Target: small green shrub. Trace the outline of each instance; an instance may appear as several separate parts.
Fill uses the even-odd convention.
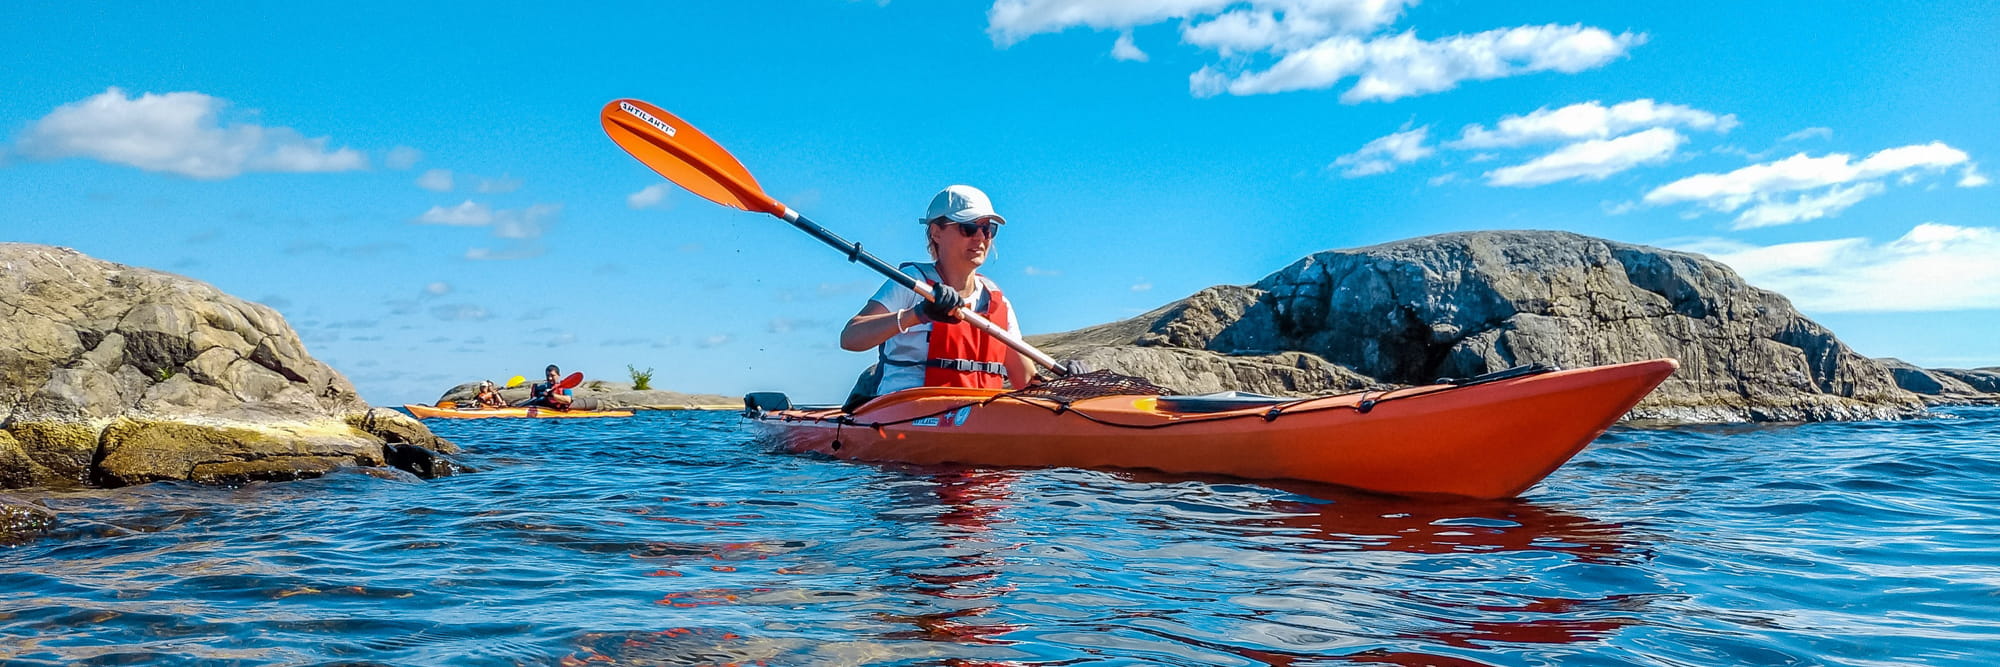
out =
[[[628,364],[628,370],[633,382],[633,388],[636,390],[647,390],[651,389],[650,383],[654,369],[650,367],[642,371],[633,366]]]
[[[174,369],[167,367],[162,367],[155,370],[154,377],[157,382],[165,382],[175,375]]]

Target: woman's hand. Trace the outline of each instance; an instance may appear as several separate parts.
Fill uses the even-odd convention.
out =
[[[963,298],[954,287],[946,285],[932,285],[933,300],[925,303],[916,310],[920,320],[926,322],[958,323],[960,319],[953,313],[964,304]]]

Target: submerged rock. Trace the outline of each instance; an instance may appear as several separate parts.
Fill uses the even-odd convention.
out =
[[[17,544],[44,534],[55,528],[58,522],[54,513],[43,507],[6,496],[0,496],[0,545]]]
[[[1670,357],[1681,361],[1681,369],[1635,408],[1633,416],[1686,421],[1773,421],[1898,418],[1922,414],[1923,402],[1897,385],[1887,366],[1852,351],[1823,327],[1799,314],[1782,295],[1748,285],[1727,266],[1694,254],[1626,244],[1564,232],[1499,231],[1444,234],[1363,248],[1315,253],[1249,286],[1217,286],[1134,319],[1032,339],[1059,356],[1130,361],[1106,366],[1123,373],[1191,352],[1258,378],[1192,386],[1182,390],[1241,389],[1291,395],[1315,393],[1322,389],[1282,389],[1296,371],[1257,372],[1244,364],[1282,352],[1302,352],[1356,375],[1333,383],[1422,384],[1440,377],[1469,377],[1522,364],[1545,363],[1570,368]]]
[[[235,480],[288,479],[321,473],[337,465],[381,465],[384,436],[350,424],[349,417],[370,412],[345,377],[309,355],[296,333],[271,308],[227,295],[210,285],[177,275],[93,259],[68,248],[0,242],[0,432],[0,486],[126,484],[163,479]],[[413,420],[405,440],[423,446],[448,447]]]

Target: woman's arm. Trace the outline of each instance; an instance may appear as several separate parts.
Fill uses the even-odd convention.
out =
[[[845,326],[840,335],[840,346],[845,350],[859,352],[877,347],[894,336],[921,323],[916,314],[908,309],[891,312],[882,303],[871,300]]]
[[[1035,382],[1037,367],[1022,354],[1010,348],[1005,362],[1009,375],[1009,381],[1015,389],[1022,389]]]

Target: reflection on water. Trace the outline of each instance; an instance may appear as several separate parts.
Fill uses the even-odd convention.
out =
[[[0,550],[0,664],[959,665],[1179,664],[1184,665],[1987,664],[1999,661],[2000,515],[2000,410],[1964,410],[1955,422],[1615,431],[1520,502],[1389,498],[1324,487],[1080,470],[995,470],[864,465],[770,452],[729,415],[654,413],[615,423],[445,423],[439,429],[468,445],[481,472],[438,481],[344,472],[317,480],[227,488],[167,483],[122,490],[27,494],[62,515],[55,534]]]

